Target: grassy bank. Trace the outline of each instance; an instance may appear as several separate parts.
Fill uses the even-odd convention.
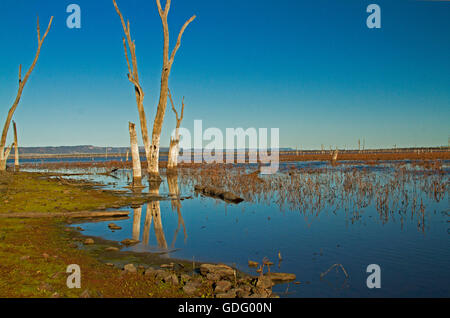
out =
[[[53,218],[19,219],[0,218],[0,297],[78,297],[82,296],[97,297],[185,297],[180,286],[162,283],[154,278],[143,276],[143,268],[136,273],[123,272],[119,267],[107,266],[106,261],[114,263],[141,262],[157,263],[162,261],[150,257],[117,252],[106,255],[104,251],[111,242],[103,242],[84,248],[79,232],[66,227],[66,220]],[[47,178],[44,174],[24,173],[0,173],[0,213],[27,212],[32,213],[91,210],[129,204],[133,199],[94,189],[84,184],[65,184],[61,181]],[[69,289],[66,285],[66,269],[69,264],[78,264],[81,269],[81,289]],[[199,290],[198,294],[192,296],[203,296],[203,291]]]
[[[28,220],[12,219],[0,220],[1,227],[0,234],[0,297],[84,297],[184,297],[182,290],[176,286],[169,284],[164,284],[151,278],[143,278],[142,272],[134,273],[126,273],[115,267],[111,267],[99,261],[91,252],[78,248],[71,238],[72,233],[64,231],[60,220],[45,219],[32,219]],[[69,264],[78,264],[81,269],[81,289],[69,289],[66,285],[67,274],[66,269]]]
[[[20,172],[16,173],[0,173],[0,213],[7,213],[20,212],[24,213],[61,212],[66,212],[96,210],[100,210],[108,208],[115,208],[128,205],[136,201],[136,198],[122,196],[118,196],[111,192],[93,189],[93,187],[87,183],[77,182],[72,182],[58,178],[50,178],[44,174]]]

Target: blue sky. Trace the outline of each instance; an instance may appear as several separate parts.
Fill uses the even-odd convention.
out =
[[[447,145],[449,135],[450,101],[450,2],[401,0],[396,1],[330,0],[303,1],[249,0],[172,0],[169,22],[173,43],[185,19],[196,13],[197,18],[186,31],[174,64],[169,85],[178,104],[185,95],[186,106],[183,126],[192,130],[194,119],[203,119],[203,127],[231,127],[280,128],[280,147],[320,148],[321,144],[343,147],[356,147],[359,139],[365,139],[366,147],[419,146]],[[45,28],[51,15],[55,16],[53,25],[15,115],[21,146],[47,146],[91,144],[101,146],[125,146],[129,144],[128,121],[139,122],[133,89],[125,76],[127,72],[122,45],[123,31],[111,0],[1,0],[0,5],[0,116],[1,126],[16,95],[18,65],[28,68],[34,56],[36,47],[36,15],[40,15],[41,29]],[[130,19],[132,33],[136,43],[141,83],[146,94],[144,104],[151,129],[159,95],[160,75],[162,64],[162,28],[155,1],[131,0],[116,0],[124,16]],[[366,25],[366,6],[375,2],[381,6],[382,29],[368,29]],[[71,2],[81,6],[82,27],[78,30],[66,28],[66,8]],[[168,106],[161,144],[166,146],[176,121]]]

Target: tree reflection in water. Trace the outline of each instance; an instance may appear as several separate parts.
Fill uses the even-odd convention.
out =
[[[168,250],[168,244],[165,235],[162,223],[160,201],[153,201],[147,204],[147,210],[144,222],[144,227],[142,235],[142,241],[145,246],[148,246],[150,241],[150,233],[152,222],[154,226],[154,230],[158,247],[162,250]],[[184,241],[186,244],[187,237],[187,233],[184,221],[181,212],[181,207],[180,192],[178,182],[178,174],[171,174],[167,176],[167,180],[171,201],[172,211],[176,211],[178,216],[178,225],[173,237],[172,243],[170,247],[173,249],[175,245],[180,228],[183,227]],[[132,238],[139,241],[140,233],[140,228],[143,206],[134,208]],[[149,183],[149,195],[159,196],[160,188],[161,183]]]
[[[171,203],[172,211],[177,211],[178,219],[178,225],[176,230],[172,241],[171,248],[174,248],[179,231],[181,226],[183,227],[184,239],[185,244],[187,240],[187,233],[185,225],[184,220],[181,213],[181,206],[180,193],[178,181],[178,174],[171,173],[167,175],[167,181],[169,190],[169,194],[172,198]]]

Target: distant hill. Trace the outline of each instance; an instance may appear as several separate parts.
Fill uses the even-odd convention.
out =
[[[48,147],[19,147],[19,153],[23,154],[50,155],[67,155],[74,154],[72,155],[83,154],[105,154],[106,152],[111,153],[118,154],[125,153],[131,148],[127,147],[100,147],[89,145],[82,145],[78,146],[70,146]],[[161,152],[168,151],[168,148],[161,148]],[[144,152],[144,148],[141,146],[140,151]]]
[[[107,152],[110,154],[124,154],[131,148],[127,147],[100,147],[89,145],[82,145],[78,146],[65,146],[53,147],[49,146],[45,147],[19,147],[19,153],[25,155],[68,155],[91,154],[104,154]],[[166,147],[161,147],[160,152],[163,153],[167,153],[169,149]],[[280,148],[280,151],[291,151],[291,148]],[[140,152],[145,152],[144,148],[140,146]]]

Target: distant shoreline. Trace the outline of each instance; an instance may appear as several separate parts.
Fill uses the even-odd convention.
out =
[[[347,150],[339,150],[338,161],[353,161],[404,160],[450,160],[450,147],[440,148],[436,147],[434,148],[416,148],[394,149]],[[103,158],[109,161],[126,161],[126,153],[94,154],[20,154],[20,159],[30,160],[47,159],[70,159]],[[331,155],[330,150],[292,150],[288,151],[279,151],[279,162],[300,161],[327,161],[331,159]],[[246,162],[248,162],[249,151],[236,151],[234,156],[242,158],[245,154]],[[166,158],[168,154],[167,152],[161,152],[159,157]],[[11,155],[8,161],[9,162],[14,160],[14,154]],[[201,155],[200,151],[192,154],[196,156]],[[145,153],[142,152],[140,157],[145,158]],[[131,162],[131,153],[127,159]]]

